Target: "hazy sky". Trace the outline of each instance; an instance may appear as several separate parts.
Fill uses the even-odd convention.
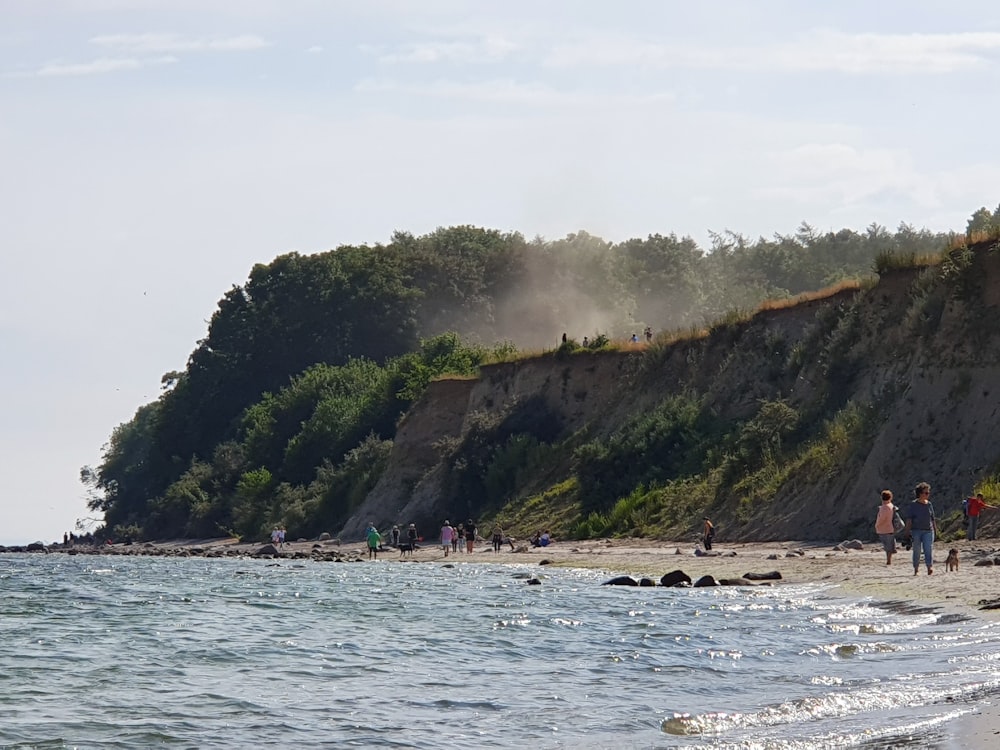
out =
[[[344,244],[386,242],[396,228],[422,234],[441,226],[472,224],[554,239],[581,228],[611,241],[674,231],[707,245],[707,231],[729,229],[753,236],[792,232],[803,220],[822,230],[908,223],[934,230],[961,230],[976,207],[1000,203],[1000,152],[995,145],[1000,103],[1000,3],[904,0],[874,2],[608,2],[604,0],[453,2],[258,0],[0,0],[0,342],[4,359],[0,373],[0,544],[54,541],[87,514],[78,468],[98,462],[111,431],[159,393],[161,374],[183,368],[224,291],[245,281],[252,266],[287,251],[314,252]]]

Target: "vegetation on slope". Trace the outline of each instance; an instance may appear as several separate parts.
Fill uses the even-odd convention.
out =
[[[645,327],[725,334],[739,320],[726,310],[750,310],[769,299],[790,299],[834,282],[869,278],[877,262],[934,255],[950,239],[902,225],[894,234],[874,225],[864,232],[817,233],[804,224],[794,235],[752,241],[731,233],[715,236],[709,253],[688,238],[658,235],[612,244],[582,232],[551,242],[470,227],[444,228],[422,238],[398,232],[387,246],[345,247],[311,256],[289,254],[253,268],[247,283],[226,293],[184,371],[165,374],[163,395],[114,431],[97,468],[85,467],[80,476],[91,491],[90,508],[104,514],[103,534],[141,538],[234,534],[259,539],[273,524],[285,525],[292,536],[308,536],[336,527],[358,506],[384,470],[398,420],[433,378],[446,374],[474,376],[481,363],[511,359],[518,347],[551,347],[566,330],[572,334],[559,352],[572,355],[585,334],[596,350]],[[481,518],[503,515],[531,526],[530,506],[549,496],[567,505],[562,531],[585,536],[630,528],[640,534],[665,529],[738,487],[764,495],[775,487],[775,467],[790,465],[788,445],[822,441],[815,418],[846,407],[834,386],[819,401],[790,411],[777,387],[767,408],[745,419],[724,418],[697,395],[676,395],[606,438],[558,434],[537,403],[473,427],[460,445],[441,446],[453,455],[449,494],[479,498]],[[853,364],[849,351],[837,351],[838,342],[850,341],[849,325],[840,318],[816,339],[826,350],[829,383],[843,382]],[[793,379],[801,366],[801,349],[776,353],[775,384]],[[937,305],[931,288],[913,325],[928,325]]]

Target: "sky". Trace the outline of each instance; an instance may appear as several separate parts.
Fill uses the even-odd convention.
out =
[[[1000,150],[995,147],[1000,100],[1000,5],[994,2],[709,0],[703,2],[574,0],[484,2],[359,0],[0,0],[0,472],[0,545],[56,541],[89,515],[79,470],[98,463],[111,432],[159,394],[162,374],[183,369],[225,291],[246,281],[252,267],[291,250],[311,254],[344,245],[386,243],[396,229],[420,235],[444,226],[470,224],[554,240],[581,229],[610,241],[674,232],[710,247],[710,232],[729,230],[751,237],[791,234],[804,221],[821,231],[907,224],[936,231],[961,231],[976,208],[1000,204]]]

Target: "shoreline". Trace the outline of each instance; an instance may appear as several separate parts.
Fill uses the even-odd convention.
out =
[[[980,609],[981,601],[1000,601],[1000,539],[952,543],[960,552],[959,571],[947,571],[943,560],[947,552],[940,543],[935,550],[934,575],[927,575],[924,568],[914,577],[910,553],[901,549],[888,567],[880,545],[868,543],[860,549],[844,549],[834,542],[793,541],[717,544],[711,553],[695,554],[696,546],[690,543],[633,539],[605,539],[557,542],[545,548],[517,546],[515,552],[506,547],[494,554],[490,543],[479,541],[471,555],[461,550],[445,556],[440,545],[423,541],[415,552],[401,556],[398,550],[387,546],[380,550],[377,560],[413,563],[500,563],[602,569],[613,575],[649,577],[658,582],[663,574],[680,569],[694,580],[707,574],[718,579],[739,579],[747,573],[781,573],[780,581],[750,581],[747,585],[780,585],[784,583],[820,583],[832,585],[851,595],[891,602],[908,601],[994,620],[1000,619],[1000,609]],[[183,539],[95,547],[48,545],[34,553],[89,555],[251,557],[346,562],[369,562],[365,542],[297,540],[285,543],[281,549],[274,549],[269,542],[243,542],[233,538]],[[5,547],[0,552],[33,551],[23,547]]]
[[[744,582],[748,585],[824,584],[847,598],[870,598],[877,604],[901,609],[927,609],[970,619],[1000,621],[1000,609],[981,609],[982,601],[1000,602],[1000,564],[975,564],[1000,560],[1000,540],[989,539],[951,543],[960,553],[959,571],[948,571],[943,560],[948,551],[944,544],[936,544],[934,574],[928,576],[924,568],[914,577],[910,553],[901,549],[888,567],[880,544],[864,544],[861,549],[844,549],[836,543],[787,541],[716,544],[711,554],[697,556],[692,542],[612,539],[556,542],[545,548],[506,547],[494,554],[490,542],[477,542],[473,553],[453,552],[445,556],[440,545],[424,541],[414,553],[401,558],[399,550],[386,546],[375,561],[369,561],[364,541],[342,543],[338,540],[287,542],[277,551],[268,543],[221,539],[175,540],[97,547],[50,545],[33,554],[107,555],[312,560],[319,562],[406,562],[410,564],[508,564],[584,568],[607,571],[609,578],[619,575],[647,577],[658,583],[662,575],[679,569],[695,580],[707,574],[717,579],[739,579],[748,573],[780,572],[781,580]],[[942,726],[941,749],[993,746],[1000,738],[1000,693],[985,695],[969,713]],[[9,547],[0,551],[25,551]]]

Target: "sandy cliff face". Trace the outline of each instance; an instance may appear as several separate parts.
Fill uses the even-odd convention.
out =
[[[485,366],[478,380],[441,380],[433,383],[400,423],[387,470],[360,508],[347,522],[340,535],[345,538],[359,537],[370,519],[382,527],[400,522],[417,522],[425,536],[436,535],[446,512],[441,506],[442,489],[450,467],[448,449],[459,443],[470,428],[470,422],[477,414],[505,414],[530,399],[539,399],[557,423],[553,429],[564,435],[593,424],[601,426],[616,403],[630,397],[629,387],[643,354],[637,350],[633,352],[576,355],[563,359],[549,357]]]
[[[977,480],[996,471],[1000,457],[1000,327],[994,323],[1000,300],[1000,253],[981,249],[966,269],[910,269],[886,274],[874,288],[847,291],[791,307],[759,313],[748,321],[718,328],[708,337],[627,352],[546,356],[483,368],[480,379],[437,381],[403,419],[396,436],[389,469],[340,535],[358,538],[367,520],[382,524],[417,520],[427,537],[435,537],[443,517],[440,501],[450,470],[448,449],[460,443],[476,416],[504,414],[529,401],[545,411],[561,438],[586,429],[589,436],[605,435],[666,397],[680,392],[703,394],[721,418],[741,421],[754,415],[762,400],[781,400],[806,413],[820,403],[839,408],[851,403],[871,408],[878,419],[873,438],[821,477],[791,474],[769,502],[737,512],[738,497],[718,498],[711,512],[722,520],[731,539],[832,539],[869,528],[881,488],[891,488],[904,503],[916,481],[931,482],[939,517],[954,511]],[[681,529],[664,529],[664,535],[679,534]]]

